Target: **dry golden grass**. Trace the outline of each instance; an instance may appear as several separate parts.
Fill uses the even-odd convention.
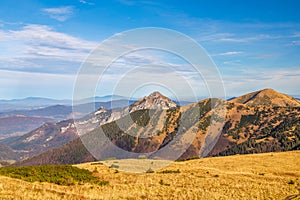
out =
[[[78,167],[88,169],[95,172],[101,179],[109,181],[109,185],[104,186],[90,185],[90,184],[71,186],[62,186],[46,183],[29,183],[19,180],[0,176],[0,199],[293,199],[300,199],[300,151],[293,152],[271,153],[252,155],[240,155],[225,157],[209,158],[180,162],[174,162],[169,166],[154,173],[141,173],[143,174],[121,172],[116,169],[109,168],[102,164],[94,164],[88,163],[77,165]],[[149,163],[149,160],[140,159],[135,161],[131,160],[125,160],[105,161],[106,163],[118,165],[120,170],[123,167],[129,167],[137,162],[141,164]],[[170,173],[159,173],[166,170],[172,170]],[[178,169],[181,173],[172,173],[172,172]]]

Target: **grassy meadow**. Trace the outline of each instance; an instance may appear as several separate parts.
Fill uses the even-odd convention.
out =
[[[158,166],[166,161],[154,161],[145,159],[131,160],[108,160],[101,162],[80,164],[75,166],[81,169],[87,169],[100,180],[107,181],[109,184],[96,184],[93,182],[81,182],[68,186],[45,182],[29,182],[22,180],[5,176],[0,176],[0,199],[300,199],[300,151],[295,151],[291,152],[287,152],[229,156],[198,159],[181,162],[173,162],[168,166],[152,172],[151,166]],[[139,173],[125,172],[122,170],[131,171],[142,170],[149,172],[147,173]],[[143,166],[136,169],[137,166]]]

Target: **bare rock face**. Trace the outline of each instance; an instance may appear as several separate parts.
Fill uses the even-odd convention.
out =
[[[138,110],[151,109],[160,109],[164,110],[177,107],[177,104],[172,101],[172,100],[158,92],[154,92],[147,96],[146,96],[138,100],[138,101],[128,108],[128,111],[131,112]]]

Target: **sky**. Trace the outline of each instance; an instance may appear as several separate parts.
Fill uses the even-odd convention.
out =
[[[221,78],[226,97],[236,96],[265,88],[272,88],[284,93],[296,96],[300,96],[300,1],[296,0],[275,1],[267,0],[263,1],[215,0],[208,1],[192,0],[183,1],[115,0],[100,1],[92,0],[0,0],[0,99],[12,99],[32,96],[62,99],[69,99],[73,97],[73,93],[80,70],[104,41],[110,41],[110,46],[106,46],[101,55],[108,54],[119,50],[121,43],[118,39],[112,40],[117,36],[121,37],[122,32],[137,28],[152,27],[164,28],[181,33],[193,39],[201,46],[214,63]],[[94,71],[90,74],[99,77],[97,85],[93,93],[98,96],[113,94],[128,96],[139,97],[160,89],[165,94],[179,98],[190,99],[192,94],[198,98],[209,95],[205,79],[199,75],[187,61],[172,53],[160,50],[147,49],[131,52],[117,58],[102,75]]]

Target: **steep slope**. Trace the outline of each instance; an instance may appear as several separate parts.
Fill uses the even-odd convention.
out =
[[[222,136],[210,155],[225,155],[242,154],[266,152],[285,151],[300,149],[300,107],[270,107],[266,108],[261,106],[257,107],[242,106],[234,105],[233,107],[229,104],[231,108],[228,112],[225,126],[224,127]]]
[[[15,165],[22,166],[32,166],[50,164],[73,164],[96,161],[96,160],[84,146],[79,138],[76,139],[66,144],[59,148],[55,148],[45,152],[37,156],[35,156],[29,159],[26,159],[20,162],[16,163],[15,164]]]
[[[120,108],[111,110],[107,110],[105,107],[101,106],[94,112],[80,119],[74,121],[72,120],[66,120],[56,123],[49,123],[45,124],[37,129],[30,132],[26,134],[21,137],[11,140],[4,141],[5,144],[18,151],[21,152],[22,157],[20,159],[28,158],[33,156],[44,152],[51,149],[59,147],[69,142],[77,137],[85,134],[102,125],[119,119],[129,113],[142,109],[150,108],[165,109],[173,107],[176,107],[176,104],[166,97],[157,92],[155,92],[150,95],[146,97],[142,98],[134,104],[129,106],[122,109]]]
[[[90,145],[100,145],[92,140],[98,135],[101,130],[112,143],[127,152],[143,153],[149,157],[157,157],[156,151],[162,149],[173,141],[178,136],[195,133],[195,138],[180,159],[187,159],[198,157],[206,146],[206,138],[216,135],[218,131],[214,126],[218,118],[211,116],[214,116],[212,106],[221,100],[208,99],[179,108],[177,107],[166,110],[159,109],[155,110],[144,109],[135,111],[128,115],[117,120],[104,125],[83,136],[82,141],[91,141]],[[239,97],[236,99],[245,99],[236,103],[230,101],[226,103],[227,111],[224,127],[221,130],[221,136],[216,138],[216,144],[213,149],[209,152],[208,156],[221,156],[225,155],[294,150],[299,149],[300,145],[300,107],[294,107],[290,104],[286,107],[281,106],[278,96],[284,97],[284,100],[292,99],[285,95],[279,95],[269,90],[252,93],[252,98],[247,94],[248,102],[246,97]],[[48,164],[47,157],[54,159],[51,163],[70,163],[74,162],[79,163],[81,160],[90,161],[96,160],[85,148],[79,138],[74,141],[64,146],[23,162],[22,164]],[[73,159],[62,159],[58,156],[63,149],[85,149],[83,154],[74,160],[76,157],[72,151],[66,154]],[[105,158],[116,156],[114,150],[109,148],[104,144],[100,144],[101,148],[98,150],[101,158]],[[124,154],[117,155],[118,158],[123,158]],[[196,115],[194,111],[199,111],[200,115]],[[73,148],[73,143],[79,146]],[[273,96],[276,100],[273,101]]]
[[[149,96],[146,96],[140,99],[136,102],[130,106],[128,108],[130,113],[136,110],[151,109],[155,110],[156,109],[166,109],[173,108],[177,107],[177,104],[167,97],[156,91],[156,92],[151,93]]]
[[[21,156],[20,159],[25,159],[44,152],[51,149],[59,147],[73,140],[78,137],[78,134],[74,120],[65,120],[55,123],[47,123],[36,129],[20,137],[18,137],[12,140],[3,140],[4,143],[20,153]],[[108,122],[112,112],[100,107],[97,111],[83,118],[76,121],[76,123],[80,123],[84,128],[85,131],[88,132],[99,126]]]
[[[137,110],[115,121],[105,124],[89,133],[82,136],[82,138],[78,138],[60,148],[54,149],[32,158],[18,163],[21,165],[56,164],[67,164],[78,163],[82,160],[89,161],[94,161],[95,159],[93,155],[84,147],[90,143],[94,146],[100,147],[97,151],[97,161],[99,158],[103,159],[112,157],[123,158],[127,158],[129,155],[123,151],[118,152],[111,146],[96,139],[99,137],[99,132],[103,131],[107,138],[115,145],[127,152],[142,153],[146,154],[150,157],[158,157],[157,150],[162,149],[176,138],[181,136],[184,132],[188,131],[196,133],[200,118],[211,112],[212,100],[209,99],[180,108],[171,108],[167,110],[158,109],[154,110],[144,109],[146,110]],[[181,148],[181,144],[179,144],[176,149]],[[155,155],[151,152],[156,152]]]
[[[50,149],[61,146],[74,139],[77,137],[76,130],[73,123],[73,120],[67,120],[57,123],[47,123],[36,129],[20,137],[6,143],[10,147],[18,152],[19,152],[20,158],[18,159],[22,159],[34,156]]]
[[[250,93],[236,98],[230,101],[231,102],[235,103],[239,103],[251,106],[270,106],[289,107],[298,107],[300,106],[300,102],[296,99],[292,97],[285,94],[282,94],[272,89],[268,88],[266,89],[255,92]]]

